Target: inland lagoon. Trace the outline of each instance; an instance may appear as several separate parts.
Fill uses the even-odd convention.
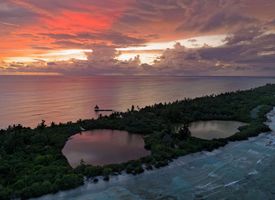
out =
[[[86,164],[95,165],[103,165],[117,163],[125,162],[130,160],[134,160],[150,154],[150,151],[147,151],[144,147],[144,141],[142,136],[135,134],[131,134],[125,131],[102,129],[104,130],[95,130],[82,132],[74,135],[67,141],[62,151],[71,166],[75,167],[82,162]]]
[[[275,199],[274,191],[275,177],[274,170],[275,162],[274,158],[275,154],[275,114],[274,110],[268,114],[268,126],[272,129],[271,133],[263,133],[258,136],[245,141],[235,142],[230,143],[224,147],[210,152],[201,152],[185,156],[178,159],[173,162],[167,167],[151,171],[147,171],[141,175],[135,176],[124,174],[113,177],[109,182],[99,181],[96,185],[88,182],[83,186],[71,191],[61,192],[54,195],[49,195],[39,198],[39,200],[80,200],[84,199],[95,200],[118,200],[122,199],[145,200],[153,199],[164,200],[197,199],[195,200],[237,199],[250,200]]]
[[[213,120],[209,121],[199,121],[191,123],[189,128],[192,136],[195,137],[208,140],[212,139],[225,138],[230,136],[238,132],[240,127],[247,125],[248,124],[236,121],[226,121],[216,120]]]

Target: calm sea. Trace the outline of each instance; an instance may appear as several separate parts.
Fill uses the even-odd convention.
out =
[[[73,77],[66,76],[0,76],[0,128],[5,128],[9,125],[19,123],[24,125],[33,127],[37,125],[42,119],[49,123],[53,121],[58,122],[75,121],[81,118],[92,118],[97,117],[93,109],[96,104],[105,109],[113,109],[119,111],[124,111],[132,105],[137,105],[140,107],[160,102],[167,102],[188,97],[192,98],[209,94],[213,94],[241,89],[246,89],[263,85],[267,83],[275,83],[275,78],[270,78],[228,77],[152,77],[146,76],[138,77],[132,76],[128,77],[122,76]]]

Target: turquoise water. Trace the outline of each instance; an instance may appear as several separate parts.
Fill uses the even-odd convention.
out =
[[[198,200],[207,199],[237,199],[252,200],[275,199],[275,175],[274,171],[275,167],[275,111],[272,111],[268,116],[270,120],[268,123],[272,130],[270,134],[264,133],[257,137],[244,141],[231,143],[220,149],[210,152],[202,152],[182,157],[173,162],[168,167],[146,172],[138,176],[128,175],[123,175],[112,177],[110,182],[105,182],[101,179],[98,184],[87,183],[83,186],[71,191],[64,192],[60,192],[54,195],[48,195],[38,199],[41,200],[50,200],[54,199],[59,200],[147,200],[155,199],[162,200],[170,200],[194,199]]]

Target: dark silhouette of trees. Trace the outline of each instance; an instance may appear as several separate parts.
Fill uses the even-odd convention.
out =
[[[44,120],[34,129],[29,128],[18,125],[9,126],[6,130],[0,130],[0,199],[11,199],[20,198],[25,199],[63,190],[74,188],[82,184],[85,177],[99,180],[98,176],[102,176],[107,181],[111,175],[115,175],[121,173],[124,169],[127,173],[138,174],[143,172],[144,168],[149,169],[157,168],[168,165],[173,159],[190,153],[204,150],[211,151],[216,148],[226,145],[230,141],[243,140],[270,130],[264,123],[266,120],[266,113],[270,111],[275,104],[275,85],[270,84],[265,86],[245,91],[239,91],[217,95],[213,95],[192,99],[185,99],[181,101],[176,101],[172,103],[161,103],[135,110],[134,106],[127,112],[117,112],[107,116],[100,115],[98,119],[79,120],[74,122],[54,124],[47,126]],[[136,160],[123,163],[104,166],[94,166],[88,165],[83,162],[75,169],[70,166],[61,151],[69,137],[77,133],[81,132],[81,128],[86,130],[99,129],[112,129],[125,130],[131,133],[140,134],[144,135],[145,147],[151,151],[151,155]],[[227,138],[222,139],[208,140],[192,137],[188,127],[188,123],[200,120],[239,120],[250,124],[240,128],[239,132]],[[261,105],[256,115],[251,116],[251,110]],[[178,131],[174,130],[177,125],[183,126]]]
[[[186,138],[191,137],[191,133],[188,127],[188,124],[184,124],[183,127],[180,128],[178,132],[179,138],[182,139],[188,139]]]

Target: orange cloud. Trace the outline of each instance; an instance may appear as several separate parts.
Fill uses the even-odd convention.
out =
[[[59,16],[52,18],[45,18],[40,21],[46,25],[49,29],[49,30],[54,32],[56,33],[60,32],[63,33],[67,31],[70,33],[81,32],[93,30],[106,30],[110,28],[114,19],[110,18],[106,16],[98,16],[93,14],[81,13],[67,11],[63,13],[62,14],[61,12]]]
[[[169,47],[176,41],[197,37],[220,35],[234,35],[236,39],[244,40],[252,33],[241,34],[239,30],[256,26],[259,32],[274,32],[275,26],[275,0],[253,0],[253,4],[250,0],[216,0],[206,1],[194,0],[190,1],[172,0],[102,0],[24,0],[8,0],[0,2],[0,60],[14,60],[10,57],[38,57],[42,59],[40,55],[47,55],[51,51],[60,52],[72,49],[97,49],[103,46],[113,49],[130,49],[129,47],[137,48],[142,50],[138,58],[133,51],[125,55],[115,56],[124,59],[130,58],[135,61],[140,60],[149,60],[153,63],[155,57],[159,57],[165,48],[161,52],[152,54],[151,50],[164,46]],[[111,56],[112,62],[107,69],[115,72],[118,66]],[[273,46],[267,44],[263,52],[274,52]],[[79,65],[88,66],[85,62],[75,62]],[[133,66],[133,62],[129,63],[125,62],[127,66]],[[169,64],[173,59],[166,60]],[[147,55],[140,55],[146,53],[143,49],[147,51]],[[258,50],[263,50],[257,45]],[[203,42],[200,46],[206,46]],[[188,62],[190,65],[196,63]],[[180,54],[179,58],[184,57]]]
[[[48,34],[77,34],[83,32],[104,32],[110,30],[113,24],[122,14],[129,4],[129,1],[121,1],[119,2],[111,0],[107,0],[106,3],[113,6],[113,8],[105,7],[105,4],[96,3],[92,4],[91,1],[83,0],[77,1],[79,2],[69,0],[65,2],[52,1],[52,0],[46,2],[28,0],[11,0],[7,4],[11,11],[9,12],[15,11],[22,14],[21,18],[28,16],[24,24],[15,24],[11,28],[9,21],[0,23],[0,28],[10,30],[4,34],[0,34],[1,43],[0,50],[0,60],[10,57],[26,56],[30,54],[41,53],[46,53],[48,49],[61,49],[54,39],[46,35]],[[69,41],[72,43],[77,41]],[[11,18],[7,18],[8,21]],[[18,23],[20,20],[18,17]],[[100,42],[105,42],[101,40]]]

